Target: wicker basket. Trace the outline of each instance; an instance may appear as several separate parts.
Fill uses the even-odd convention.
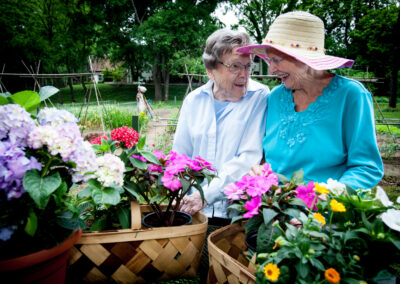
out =
[[[244,241],[245,235],[244,228],[235,223],[224,227],[210,234],[208,238],[209,269],[208,278],[208,283],[255,283],[254,267],[248,259],[247,254],[247,248]]]
[[[67,282],[107,282],[136,283],[167,280],[178,278],[191,278],[196,277],[207,229],[208,219],[200,211],[193,216],[192,225],[154,228],[141,228],[141,217],[151,209],[147,206],[131,202],[132,229],[83,233],[80,239],[70,253],[71,254],[67,277]]]

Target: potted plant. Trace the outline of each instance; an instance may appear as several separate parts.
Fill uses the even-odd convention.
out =
[[[95,180],[89,181],[89,186],[81,191],[78,196],[79,207],[88,209],[83,211],[86,219],[93,219],[95,225],[99,211],[109,216],[113,208],[122,208],[125,201],[130,201],[130,229],[123,228],[120,216],[126,216],[126,214],[116,214],[111,223],[115,225],[112,229],[96,225],[96,228],[104,228],[109,230],[93,230],[84,233],[75,247],[76,249],[69,271],[71,281],[79,281],[83,279],[90,282],[103,281],[133,281],[140,282],[157,281],[182,277],[196,277],[207,226],[207,217],[200,212],[193,216],[192,224],[184,226],[177,226],[173,220],[177,213],[181,199],[193,188],[200,190],[203,180],[213,178],[212,166],[207,162],[199,157],[192,159],[174,152],[165,155],[158,151],[150,152],[145,149],[145,137],[139,138],[130,128],[124,127],[113,131],[108,135],[92,140],[93,146],[98,152],[99,158],[108,155],[117,155],[122,161],[125,167],[122,187],[116,182],[109,184],[108,195],[106,199],[99,198],[98,191],[104,193],[105,186],[99,180],[99,174]],[[155,211],[156,222],[160,227],[149,228],[141,225],[141,218]],[[113,267],[107,266],[113,262]],[[116,177],[112,173],[109,177]],[[111,204],[110,199],[116,201]],[[112,159],[107,159],[111,164]]]
[[[399,227],[394,218],[399,215],[398,206],[389,201],[383,189],[357,191],[331,180],[331,187],[327,184],[320,187],[323,191],[316,204],[318,209],[300,217],[304,225],[299,228],[289,225],[280,237],[275,240],[276,246],[273,251],[258,255],[257,259],[259,263],[257,277],[259,283],[273,282],[282,283],[319,283],[323,282],[334,283],[380,283],[384,274],[389,275],[390,280],[386,279],[383,283],[396,283],[395,271],[392,265],[396,265],[400,256],[400,242]]]
[[[388,199],[383,189],[379,188],[372,190],[355,190],[329,178],[327,183],[316,183],[310,182],[306,185],[296,186],[296,196],[304,201],[307,206],[307,212],[301,211],[295,214],[296,219],[286,220],[284,224],[278,219],[274,220],[271,225],[277,233],[261,241],[269,245],[257,246],[257,254],[249,261],[254,264],[250,269],[246,267],[249,260],[239,261],[241,257],[231,256],[233,249],[225,250],[224,259],[231,259],[232,263],[226,266],[214,260],[214,265],[222,265],[226,271],[233,267],[242,271],[241,275],[248,275],[248,282],[257,283],[377,283],[396,283],[396,271],[400,254],[400,228],[399,224],[400,206],[395,204]],[[213,254],[221,253],[222,245],[220,250],[215,244],[219,245],[228,238],[232,243],[241,244],[237,240],[241,230],[237,227],[232,227],[233,236],[227,228],[210,236]],[[226,191],[234,201],[238,197],[232,193],[237,192],[240,198],[243,193],[233,187]],[[301,172],[297,172],[297,181],[301,181]],[[244,215],[247,210],[242,210],[240,214]],[[271,239],[274,244],[271,249]]]
[[[293,174],[291,181],[284,177],[271,171],[270,165],[265,164],[262,176],[243,176],[241,180],[233,184],[228,185],[224,192],[231,204],[228,208],[238,214],[232,218],[232,223],[246,220],[245,228],[247,244],[251,250],[259,252],[271,250],[274,245],[274,239],[282,233],[272,225],[277,221],[284,229],[287,223],[297,221],[300,214],[308,212],[308,207],[314,206],[312,203],[315,194],[308,188],[314,184],[302,185],[302,179],[303,173],[301,170]]]
[[[81,233],[80,229],[79,211],[70,204],[69,190],[75,184],[86,180],[90,176],[85,176],[85,172],[92,171],[96,167],[94,163],[95,154],[89,143],[84,141],[77,126],[77,120],[71,113],[53,108],[45,108],[39,111],[37,116],[33,115],[42,99],[47,98],[48,94],[41,92],[41,97],[38,93],[31,91],[25,91],[11,95],[0,96],[0,201],[2,210],[0,216],[0,246],[1,252],[0,270],[6,279],[10,279],[14,282],[24,281],[37,276],[36,281],[43,281],[48,275],[43,274],[41,270],[53,267],[53,271],[47,271],[52,280],[63,281],[65,276],[65,270],[68,250],[79,237]],[[56,261],[58,265],[49,265],[52,260]],[[45,262],[42,267],[39,262]],[[37,270],[33,275],[29,273]]]

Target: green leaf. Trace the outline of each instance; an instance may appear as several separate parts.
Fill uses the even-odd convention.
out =
[[[280,183],[285,184],[289,183],[289,179],[285,176],[281,174],[277,173],[274,174],[279,178]]]
[[[161,164],[157,158],[152,152],[143,150],[140,150],[139,153],[146,159],[150,162],[154,164],[161,165]]]
[[[306,278],[309,272],[309,267],[308,265],[301,262],[297,262],[295,265],[295,267],[297,271],[301,278]]]
[[[92,231],[101,231],[106,229],[107,220],[107,216],[105,215],[104,215],[100,217],[102,218],[95,219],[90,229]]]
[[[284,210],[281,212],[291,217],[293,217],[297,219],[299,219],[300,213],[301,211],[297,209],[293,208],[288,208]]]
[[[141,189],[136,183],[129,181],[125,181],[124,185],[124,189],[133,197],[137,200],[139,200],[140,199],[140,195],[144,194],[143,193]]]
[[[320,270],[321,271],[325,271],[325,268],[321,261],[317,260],[319,259],[314,258],[310,258],[310,262],[312,265],[313,266]]]
[[[148,167],[146,163],[136,158],[131,158],[133,157],[129,158],[130,161],[133,166],[139,169],[143,170],[147,170]]]
[[[274,236],[275,235],[277,230],[272,226],[272,223],[269,223],[269,225],[265,225],[264,223],[259,227],[257,237],[257,252],[267,252],[271,251],[274,245],[275,245]]]
[[[347,185],[346,186],[346,190],[349,196],[350,195],[357,195],[357,192],[351,187]]]
[[[185,191],[189,188],[190,184],[190,182],[184,178],[179,177],[179,179],[181,182],[183,191]]]
[[[60,90],[53,86],[44,86],[40,88],[39,93],[41,101],[43,101],[48,98],[59,92],[59,91]]]
[[[247,233],[253,230],[258,230],[258,227],[263,223],[263,219],[257,215],[247,221],[245,228],[245,232]]]
[[[122,227],[122,229],[126,229],[130,228],[130,209],[124,207],[120,207],[119,209],[118,207],[117,213],[119,221]]]
[[[264,224],[267,225],[274,219],[272,218],[275,218],[278,214],[275,210],[268,208],[264,208],[263,210],[263,214]]]
[[[29,194],[30,196],[35,202],[39,209],[43,209],[46,207],[52,193],[60,186],[62,181],[60,176],[58,172],[52,175],[42,178],[39,174],[39,170],[30,170],[25,173],[23,180],[23,185],[25,189]]]
[[[313,237],[319,238],[323,238],[328,239],[328,235],[325,234],[317,231],[307,231],[308,234]]]
[[[136,146],[138,150],[142,150],[144,147],[146,143],[146,135],[145,137],[144,135],[140,137],[138,142]]]
[[[307,206],[305,202],[301,199],[297,198],[292,198],[289,202],[290,206],[291,205],[299,206],[307,208]]]
[[[2,95],[4,94],[0,94],[0,105],[5,105],[10,103],[9,99],[6,97]]]
[[[72,230],[74,229],[83,228],[86,226],[85,225],[79,217],[80,216],[74,217],[73,214],[70,212],[64,212],[59,216],[57,218],[57,224],[62,227],[68,229]]]
[[[27,217],[27,222],[25,226],[25,232],[29,235],[33,237],[35,234],[37,230],[38,224],[38,220],[37,216],[34,211],[30,211],[29,214],[28,219]]]
[[[199,192],[201,197],[202,203],[203,205],[205,201],[204,193],[200,183],[196,183],[193,185]]]
[[[234,216],[231,220],[231,224],[237,222],[241,220],[245,220],[244,219],[242,215],[237,215],[239,216]]]
[[[304,173],[302,169],[301,169],[297,171],[292,174],[290,182],[294,184],[301,184],[303,181]]]
[[[23,107],[29,112],[31,112],[35,111],[37,107],[40,103],[40,97],[38,93],[33,91],[21,91],[23,92],[19,92],[12,95],[11,98],[14,103],[18,104]]]
[[[106,204],[115,205],[119,203],[120,201],[120,194],[118,190],[114,188],[105,188],[101,189],[97,188],[93,188],[92,193],[92,195],[93,199],[96,204]]]
[[[89,196],[91,196],[92,192],[93,187],[94,188],[98,188],[97,187],[90,184],[88,185],[78,193],[78,197],[81,198],[85,198]]]

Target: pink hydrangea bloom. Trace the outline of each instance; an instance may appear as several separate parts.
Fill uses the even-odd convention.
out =
[[[316,194],[314,190],[314,183],[311,181],[310,181],[307,186],[301,185],[296,188],[296,197],[303,200],[310,209],[316,196]],[[314,205],[313,210],[317,210],[317,209],[314,203]]]
[[[156,149],[156,150],[153,151],[153,153],[156,157],[158,160],[163,159],[165,159],[165,156],[164,156],[162,151]]]
[[[259,196],[255,196],[257,197],[254,197],[250,200],[246,202],[244,206],[246,210],[249,210],[243,216],[243,218],[251,218],[256,215],[258,214],[258,208],[261,207],[262,203],[261,202],[261,197]]]

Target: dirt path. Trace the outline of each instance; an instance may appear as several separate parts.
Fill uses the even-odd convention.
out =
[[[151,119],[145,132],[144,133],[146,136],[146,144],[150,147],[154,147],[164,142],[167,143],[167,142],[172,143],[173,135],[172,136],[167,132],[168,128],[168,119],[170,119],[173,114],[178,111],[175,109],[167,109],[162,108],[156,109],[154,111],[156,115],[156,119]]]

